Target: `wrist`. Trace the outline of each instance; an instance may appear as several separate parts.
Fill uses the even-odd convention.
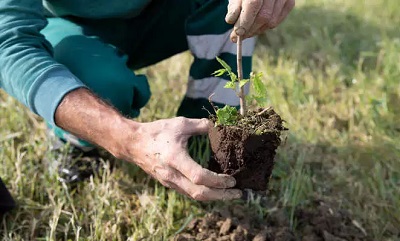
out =
[[[89,90],[85,89],[78,89],[68,93],[58,107],[55,116],[56,124],[63,129],[79,137],[105,149],[118,158],[122,157],[126,154],[126,150],[130,145],[135,137],[139,124],[122,116],[119,112],[96,96]]]
[[[110,128],[109,134],[109,138],[105,138],[103,148],[104,148],[118,159],[125,159],[131,156],[130,148],[132,145],[132,143],[138,139],[138,131],[141,125],[141,123],[122,117],[115,119]]]

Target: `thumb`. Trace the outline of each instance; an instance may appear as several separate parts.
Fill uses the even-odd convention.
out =
[[[228,10],[225,20],[228,24],[234,24],[238,20],[241,10],[242,0],[230,0],[228,6]]]
[[[190,135],[195,135],[206,134],[212,126],[212,122],[209,120],[205,118],[199,119],[189,119],[187,118],[185,122],[184,133]]]

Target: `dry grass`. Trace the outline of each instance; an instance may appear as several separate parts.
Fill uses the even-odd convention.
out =
[[[316,196],[333,199],[350,211],[371,237],[377,240],[399,240],[400,212],[400,29],[399,0],[332,1],[311,0],[299,0],[296,9],[284,25],[260,38],[254,61],[254,71],[264,72],[270,102],[285,119],[290,130],[286,144],[279,151],[270,193],[280,205],[284,205],[289,211]],[[77,193],[70,193],[48,173],[46,163],[41,161],[46,153],[47,142],[43,123],[10,97],[0,92],[0,174],[18,202],[19,207],[0,222],[0,239],[5,240],[145,240],[164,240],[172,236],[193,216],[200,215],[214,204],[199,204],[162,187],[153,181],[135,166],[127,164],[111,173],[106,169],[102,175],[79,187]],[[139,120],[148,121],[173,116],[184,93],[190,56],[186,53],[142,71],[150,77],[153,94],[151,102],[143,112]],[[206,160],[208,153],[198,153],[198,159]]]

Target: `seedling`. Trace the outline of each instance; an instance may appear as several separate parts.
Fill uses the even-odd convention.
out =
[[[255,102],[257,107],[261,107],[265,106],[267,102],[266,93],[266,87],[262,80],[262,73],[251,73],[249,79],[239,79],[237,75],[232,71],[230,66],[223,60],[217,57],[218,62],[224,67],[218,70],[213,73],[214,76],[221,76],[226,74],[230,77],[230,81],[225,84],[224,88],[231,89],[237,92],[237,94],[240,100],[240,115],[245,116],[247,108],[246,102],[249,103]],[[226,105],[222,108],[215,108],[217,119],[217,124],[226,125],[233,125],[237,123],[238,113],[236,108],[228,105]],[[251,83],[253,86],[253,93],[247,96],[241,90],[247,83]],[[240,89],[240,91],[236,90]]]
[[[213,154],[213,158],[210,162],[209,168],[213,171],[222,173],[234,176],[237,182],[237,188],[245,189],[248,188],[256,190],[265,190],[274,164],[274,159],[277,147],[281,144],[280,136],[281,132],[287,129],[283,125],[283,121],[277,113],[271,108],[259,108],[266,105],[266,88],[261,79],[262,74],[251,73],[249,79],[243,79],[242,68],[241,43],[241,38],[238,42],[237,74],[234,73],[229,65],[221,59],[217,57],[217,61],[221,64],[222,68],[214,72],[214,76],[228,75],[230,80],[224,87],[236,91],[240,101],[240,109],[239,114],[235,107],[227,105],[222,108],[213,107],[216,115],[211,118],[215,123],[215,127],[210,129],[209,134],[210,141]],[[244,93],[244,88],[247,83],[252,84],[253,90],[253,94],[246,96]],[[257,107],[255,110],[249,109],[245,102],[250,103],[254,103]]]
[[[248,107],[246,101],[251,103],[255,102],[257,107],[262,107],[266,105],[267,101],[266,94],[267,92],[266,87],[262,80],[262,73],[251,73],[249,79],[243,79],[242,74],[241,51],[237,50],[238,54],[237,65],[238,66],[237,75],[232,71],[232,69],[225,61],[218,57],[215,59],[221,64],[222,68],[215,71],[212,75],[219,77],[225,75],[229,75],[230,81],[225,84],[224,88],[235,90],[240,100],[240,112],[238,113],[236,108],[228,105],[226,105],[222,108],[217,108],[213,106],[216,113],[216,125],[236,125],[239,118],[239,113],[243,118],[247,113]],[[253,84],[253,94],[246,96],[244,92],[244,88],[247,83]],[[237,44],[240,46],[240,43]]]

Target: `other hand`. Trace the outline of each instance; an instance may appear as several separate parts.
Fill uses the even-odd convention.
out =
[[[236,42],[238,36],[242,36],[245,39],[262,33],[269,29],[272,29],[276,27],[284,20],[295,5],[295,0],[229,0],[228,11],[225,19],[227,23],[234,24],[234,30],[231,34],[231,41]]]
[[[211,123],[206,119],[190,119],[181,117],[140,124],[134,132],[134,136],[131,141],[127,143],[128,149],[121,158],[135,163],[165,186],[173,189],[196,200],[206,201],[211,200],[227,200],[240,198],[242,194],[241,190],[231,189],[236,183],[234,178],[228,175],[215,173],[207,169],[203,168],[190,157],[187,150],[187,143],[189,138],[193,135],[207,133]]]

